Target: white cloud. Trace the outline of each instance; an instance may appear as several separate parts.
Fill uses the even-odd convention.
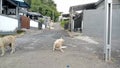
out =
[[[57,10],[60,12],[68,13],[70,5],[71,6],[83,4],[94,2],[99,1],[97,0],[54,0],[54,1],[57,5]]]

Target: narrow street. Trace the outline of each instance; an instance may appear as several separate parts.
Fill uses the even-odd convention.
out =
[[[70,37],[68,33],[60,27],[59,23],[57,23],[53,26],[56,28],[51,30],[49,29],[39,30],[35,28],[28,29],[25,34],[21,37],[18,37],[16,40],[16,52],[13,54],[9,54],[10,51],[8,49],[3,57],[0,57],[0,68],[67,68],[68,65],[69,67],[70,68],[120,68],[120,65],[116,62],[119,62],[113,58],[113,62],[107,63],[103,60],[103,52],[102,47],[98,44],[89,43],[85,41],[75,38]],[[53,44],[56,39],[60,38],[62,36],[65,41],[64,45],[68,47],[67,48],[62,50],[64,50],[64,53],[63,53],[59,51],[52,51]],[[1,55],[1,50],[0,53]]]

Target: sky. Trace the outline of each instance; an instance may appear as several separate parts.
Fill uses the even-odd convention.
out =
[[[69,11],[69,7],[72,6],[83,4],[90,3],[98,1],[99,0],[54,0],[54,1],[57,5],[57,9],[59,12],[68,13]]]

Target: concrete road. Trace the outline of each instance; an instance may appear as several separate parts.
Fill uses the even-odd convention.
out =
[[[48,29],[40,30],[33,28],[30,29],[26,31],[25,35],[16,39],[16,52],[13,54],[9,54],[10,50],[8,49],[3,57],[0,57],[0,68],[120,68],[120,61],[119,57],[114,57],[112,58],[112,62],[107,62],[109,63],[104,62],[103,57],[103,49],[101,45],[102,44],[97,44],[89,43],[85,41],[81,40],[77,38],[71,38],[68,33],[61,28],[59,24],[60,23],[58,23],[54,25],[55,29],[50,30]],[[64,53],[62,53],[59,51],[52,51],[53,42],[60,37],[64,37],[62,38],[66,40],[65,41],[64,45],[68,47],[65,50],[64,48]],[[0,52],[1,54],[1,50]]]

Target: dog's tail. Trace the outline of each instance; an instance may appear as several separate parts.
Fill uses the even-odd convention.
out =
[[[63,46],[60,48],[64,48],[62,49],[67,48],[67,46]]]

